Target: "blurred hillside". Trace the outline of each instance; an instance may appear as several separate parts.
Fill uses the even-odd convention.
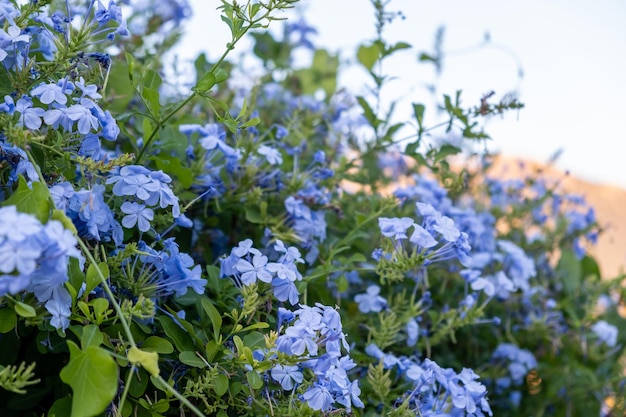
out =
[[[526,160],[522,161],[514,158],[500,156],[495,160],[492,174],[500,172],[503,177],[521,177],[526,174],[535,173],[545,178],[560,180],[564,190],[571,193],[583,196],[590,205],[594,207],[599,224],[606,230],[599,236],[598,243],[594,248],[590,250],[600,265],[603,277],[610,278],[626,272],[626,189],[610,185],[598,184],[587,181],[570,174],[538,162]]]

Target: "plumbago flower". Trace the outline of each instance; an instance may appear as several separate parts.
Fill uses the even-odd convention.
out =
[[[77,260],[80,264],[84,264],[84,258],[76,248],[77,241],[70,231],[64,228],[61,222],[52,220],[43,226],[35,216],[18,212],[15,206],[0,207],[0,274],[0,297],[10,294],[15,295],[25,291],[34,295],[39,303],[45,307],[51,316],[50,324],[57,329],[64,330],[69,326],[72,298],[65,286],[69,278],[67,268],[70,258]]]
[[[249,286],[259,281],[272,285],[274,296],[280,301],[287,301],[295,306],[299,301],[299,293],[295,283],[304,279],[296,265],[304,262],[299,251],[296,247],[286,247],[282,241],[277,240],[273,247],[273,256],[278,258],[273,262],[269,262],[269,258],[253,247],[251,239],[246,239],[233,248],[229,256],[221,259],[220,276],[232,278],[237,285]]]
[[[436,137],[438,129],[425,126],[422,104],[413,104],[418,137],[394,144],[405,123],[390,124],[374,93],[355,97],[338,83],[339,58],[314,44],[316,30],[303,19],[285,22],[284,31],[264,30],[285,17],[297,0],[222,1],[216,11],[233,35],[217,62],[199,55],[190,71],[165,61],[191,12],[187,1],[128,0],[0,1],[0,351],[5,352],[0,369],[0,415],[137,415],[256,416],[379,415],[402,416],[580,415],[623,414],[624,294],[619,280],[604,279],[587,250],[601,232],[595,212],[581,197],[563,192],[557,182],[533,177],[503,180],[486,165],[454,173],[445,158],[457,148],[432,146],[421,155],[423,132]],[[379,89],[394,75],[379,72],[388,56],[409,48],[409,43],[390,44],[382,35],[397,15],[375,1],[378,39],[364,43],[355,56]],[[442,123],[465,137],[485,138],[480,119],[492,109],[461,109],[460,98],[446,101],[451,122]],[[233,61],[230,54],[249,33],[253,45],[245,61]],[[494,112],[520,107],[502,102]],[[409,185],[389,191],[399,181]]]
[[[304,306],[292,313],[295,319],[292,325],[285,328],[284,333],[279,336],[276,342],[278,352],[286,354],[303,361],[298,365],[290,368],[292,376],[285,382],[284,368],[280,367],[278,371],[272,370],[271,377],[279,382],[284,390],[293,389],[293,380],[302,380],[302,370],[311,370],[315,376],[315,380],[302,394],[302,398],[311,409],[328,412],[336,408],[332,405],[338,403],[349,412],[352,407],[363,408],[364,404],[359,397],[361,391],[357,380],[351,381],[346,373],[357,365],[348,355],[343,355],[342,351],[349,352],[346,336],[342,331],[341,319],[339,313],[334,309],[318,303],[313,307]]]

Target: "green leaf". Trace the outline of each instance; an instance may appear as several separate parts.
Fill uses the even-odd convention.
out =
[[[413,47],[409,44],[405,42],[399,42],[393,45],[385,51],[385,56],[391,55],[393,53],[400,50],[409,49]]]
[[[103,412],[113,399],[117,391],[118,369],[111,355],[102,348],[95,346],[90,346],[83,351],[72,341],[68,339],[67,343],[70,353],[70,361],[60,372],[61,380],[70,386],[73,391],[71,417],[88,417],[97,415]]]
[[[85,292],[89,293],[98,285],[103,282],[100,277],[100,272],[105,279],[109,277],[110,273],[108,266],[106,262],[100,262],[98,265],[94,264],[90,264],[87,271],[86,278],[86,287]]]
[[[455,155],[461,152],[461,149],[449,144],[445,144],[441,146],[441,147],[437,152],[435,158],[436,162],[444,159],[448,157],[448,156]]]
[[[135,365],[139,365],[147,371],[150,375],[154,376],[158,376],[160,372],[158,364],[158,360],[159,358],[158,353],[145,351],[144,351],[134,346],[129,349],[127,356],[130,363]]]
[[[168,337],[174,344],[180,352],[188,350],[192,351],[196,349],[191,338],[188,333],[170,318],[166,316],[160,316],[159,319],[165,333]]]
[[[564,291],[570,294],[580,288],[582,283],[582,270],[581,263],[572,250],[564,249],[562,252],[556,268],[558,274],[562,281]]]
[[[257,371],[248,371],[246,375],[247,381],[251,388],[255,389],[259,389],[264,386],[263,385],[263,380]]]
[[[257,322],[242,328],[241,328],[240,332],[244,332],[256,329],[264,329],[269,327],[269,324],[266,322]]]
[[[156,352],[162,354],[168,354],[173,352],[174,348],[172,344],[166,339],[159,337],[155,336],[151,336],[144,340],[141,346],[142,349],[149,352]]]
[[[217,343],[216,341],[210,340],[206,345],[205,351],[207,362],[212,362],[217,354],[220,348]]]
[[[151,69],[147,69],[144,74],[142,81],[143,86],[152,89],[157,90],[162,83],[162,79],[159,74],[155,71]]]
[[[150,88],[143,88],[141,92],[142,97],[145,99],[148,108],[150,112],[153,117],[158,118],[161,107],[160,100],[160,96],[158,91],[154,89]]]
[[[187,166],[183,166],[183,159],[161,152],[156,156],[150,159],[156,162],[157,168],[176,177],[183,188],[186,189],[190,188],[193,183],[193,177],[191,169]]]
[[[9,95],[14,92],[14,90],[11,84],[11,82],[8,71],[0,71],[0,96],[4,97],[5,95]]]
[[[229,380],[227,376],[223,374],[219,374],[217,375],[216,375],[212,382],[213,382],[214,390],[217,395],[220,396],[224,395],[228,390],[229,386]]]
[[[17,317],[16,313],[13,309],[7,308],[2,308],[0,311],[0,333],[4,334],[9,332],[14,329],[17,323]]]
[[[242,128],[246,128],[258,125],[261,121],[259,117],[255,117],[249,120],[245,123],[240,126]]]
[[[596,278],[600,278],[602,277],[599,265],[596,260],[592,257],[587,255],[581,260],[582,272],[582,276],[585,278],[593,277]]]
[[[337,290],[340,293],[347,291],[349,287],[349,282],[344,273],[336,280]]]
[[[413,103],[412,105],[415,118],[418,124],[419,132],[423,131],[423,121],[425,109],[425,105],[418,103]]]
[[[367,70],[371,70],[380,57],[380,48],[378,44],[375,43],[368,46],[362,45],[358,48],[357,55],[358,60]]]
[[[239,336],[235,335],[234,337],[233,335],[233,342],[235,345],[237,352],[238,355],[242,355],[243,353],[243,349],[244,345],[242,340]]]
[[[228,76],[228,72],[221,68],[218,68],[214,71],[216,84],[217,84],[221,83],[227,80]]]
[[[254,331],[246,335],[243,339],[244,344],[251,349],[262,349],[266,347],[265,336],[263,333],[258,332]]]
[[[78,260],[74,258],[70,258],[69,261],[68,275],[69,279],[68,281],[69,285],[73,288],[75,294],[77,294],[81,287],[83,282],[85,282],[85,275],[81,269],[80,270],[80,265]]]
[[[247,220],[252,223],[259,224],[264,224],[265,220],[261,214],[260,209],[258,205],[250,205],[252,206],[248,206],[244,207],[246,220]]]
[[[439,61],[435,58],[425,53],[421,53],[418,57],[418,60],[422,62],[437,62]]]
[[[213,328],[214,340],[218,341],[220,336],[220,332],[222,324],[222,319],[221,315],[214,305],[206,298],[202,297],[201,300],[201,305],[203,310],[209,318],[212,324]]]
[[[358,102],[362,108],[364,113],[364,116],[368,121],[372,127],[377,128],[380,122],[376,115],[369,104],[362,96],[358,96],[357,99]]]
[[[207,365],[196,353],[195,351],[184,351],[179,354],[179,360],[186,365],[198,368],[205,368]]]
[[[211,72],[207,72],[197,83],[195,87],[191,89],[200,93],[205,93],[209,91],[217,82],[216,76]]]
[[[93,325],[89,325],[82,327],[81,342],[81,346],[83,350],[87,349],[89,347],[93,346],[97,347],[101,345],[104,339],[102,334],[97,326],[92,324]]]
[[[136,375],[132,376],[130,385],[129,392],[133,397],[141,397],[144,393],[147,387],[149,379],[147,372],[143,369],[139,368]],[[130,371],[130,368],[127,370]]]
[[[54,402],[48,412],[47,417],[61,417],[70,415],[71,409],[72,400],[69,396],[67,397],[59,398]]]
[[[27,304],[20,302],[16,302],[14,306],[15,313],[20,316],[25,318],[29,318],[36,317],[36,313],[35,308]]]
[[[15,205],[18,211],[22,213],[33,214],[41,223],[46,223],[50,216],[50,194],[46,185],[39,182],[32,182],[32,191],[22,175],[18,175],[18,186],[16,191],[12,193],[10,197],[3,202],[1,206],[6,206]]]

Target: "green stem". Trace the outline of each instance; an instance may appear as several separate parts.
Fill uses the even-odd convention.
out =
[[[164,124],[184,107],[199,94],[194,90],[185,100],[180,103],[165,116],[157,125],[154,130],[146,141],[144,145],[135,159],[135,164],[139,164],[147,150],[155,138],[158,132],[163,128]],[[271,12],[271,8],[260,18],[248,22],[248,25],[235,37],[227,45],[226,49],[215,64],[214,63],[209,72],[214,74],[216,71],[224,61],[230,52],[234,49],[236,44],[240,41],[251,28],[256,26],[260,22],[267,18]]]
[[[197,408],[186,398],[172,387],[171,387],[169,383],[163,379],[160,375],[155,376],[151,377],[155,379],[160,383],[173,395],[183,404],[188,408],[196,415],[199,417],[205,417],[205,415]]]
[[[196,91],[191,94],[185,100],[180,103],[165,116],[157,125],[151,134],[135,159],[134,163],[138,165],[146,151],[149,147],[159,131],[168,120],[172,117],[193,99],[197,95]]]
[[[96,265],[97,274],[105,291],[107,294],[119,318],[127,338],[131,346],[135,348],[137,347],[131,332],[130,326],[123,313],[121,308],[109,286],[103,273],[97,265],[97,262],[82,239],[78,238],[78,243],[83,253],[90,263]]]
[[[132,365],[128,373],[125,383],[124,389],[123,391],[118,405],[117,416],[120,417],[122,416],[122,409],[124,404],[126,400],[127,395],[129,391],[132,378],[133,375],[136,369],[136,365]]]

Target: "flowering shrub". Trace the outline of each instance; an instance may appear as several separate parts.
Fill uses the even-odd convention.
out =
[[[358,63],[371,75],[374,95],[355,97],[337,87],[338,57],[313,45],[314,30],[302,20],[284,23],[282,35],[269,30],[297,0],[237,3],[223,0],[217,10],[233,35],[222,56],[212,63],[202,54],[195,62],[196,77],[189,85],[165,78],[164,53],[177,43],[179,24],[191,15],[186,1],[155,1],[45,0],[22,2],[0,0],[0,203],[0,411],[2,415],[65,416],[293,416],[338,415],[375,416],[607,415],[624,411],[624,291],[619,279],[602,279],[597,263],[585,251],[600,231],[592,208],[580,197],[563,193],[556,184],[542,178],[502,179],[490,174],[488,154],[478,170],[453,171],[447,158],[463,151],[452,145],[426,146],[428,137],[445,133],[425,124],[425,105],[414,103],[414,121],[394,125],[376,100],[387,78],[374,68],[389,56],[412,48],[407,43],[387,44],[382,30],[394,16],[375,0],[377,37],[357,50]],[[467,141],[487,139],[476,120],[522,106],[514,100],[464,109],[457,98],[443,97],[447,131],[458,131]],[[248,89],[236,86],[245,69],[229,54],[245,35],[255,39],[252,51],[265,70]],[[398,131],[411,125],[416,129],[401,153],[396,146]],[[292,57],[297,50],[309,51],[310,63],[298,67]],[[413,179],[407,187],[394,186],[400,176]]]

